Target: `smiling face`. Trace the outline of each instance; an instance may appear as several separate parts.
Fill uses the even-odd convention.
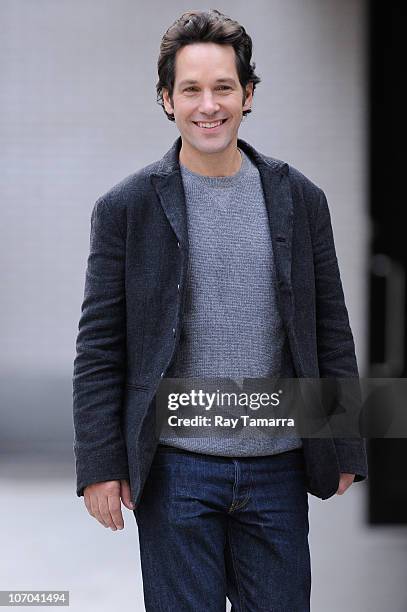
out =
[[[194,43],[183,47],[177,51],[175,65],[175,79],[172,102],[169,98],[167,89],[163,89],[163,100],[166,112],[173,115],[182,138],[182,152],[183,163],[197,161],[201,167],[206,161],[212,164],[228,159],[237,152],[237,135],[244,111],[250,108],[252,101],[252,82],[246,86],[246,97],[244,101],[244,91],[239,81],[235,61],[235,51],[231,45],[221,45],[214,43]]]

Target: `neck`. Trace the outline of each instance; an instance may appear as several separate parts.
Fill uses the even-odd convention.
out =
[[[179,154],[179,162],[193,172],[207,176],[222,177],[234,175],[239,171],[242,163],[242,157],[237,147],[237,140],[224,151],[212,153],[201,153],[193,152],[186,147],[183,141]]]

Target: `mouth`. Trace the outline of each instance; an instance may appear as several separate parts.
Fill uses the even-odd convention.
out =
[[[219,120],[215,122],[214,121],[210,122],[192,122],[202,131],[209,132],[211,133],[219,131],[224,124],[228,119],[227,118],[225,119]]]

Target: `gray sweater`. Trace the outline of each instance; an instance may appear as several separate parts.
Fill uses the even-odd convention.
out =
[[[187,278],[187,291],[180,344],[173,363],[167,374],[167,378],[204,378],[227,377],[234,379],[263,377],[270,378],[280,375],[282,351],[285,335],[277,304],[274,263],[270,229],[259,172],[248,156],[239,148],[243,161],[238,172],[228,177],[213,177],[196,174],[180,163],[186,201],[189,245],[189,264]],[[245,426],[236,431],[230,429],[211,435],[214,429],[195,437],[161,433],[160,443],[200,453],[225,456],[261,456],[279,453],[303,446],[299,437],[281,438],[254,427]],[[255,417],[257,413],[247,407],[242,413]]]

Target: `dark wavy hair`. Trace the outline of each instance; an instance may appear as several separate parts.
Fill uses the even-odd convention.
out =
[[[207,11],[192,10],[184,13],[169,27],[162,38],[157,66],[159,79],[156,85],[157,97],[157,103],[161,105],[169,120],[175,121],[173,114],[167,113],[164,106],[162,92],[163,88],[167,89],[172,104],[175,75],[175,61],[177,50],[186,45],[201,42],[210,42],[233,46],[235,53],[236,68],[240,83],[244,92],[247,84],[253,82],[253,93],[256,86],[261,80],[255,73],[255,63],[251,62],[252,52],[252,41],[242,25],[215,9],[211,9]],[[251,109],[243,111],[243,117],[250,113]]]

